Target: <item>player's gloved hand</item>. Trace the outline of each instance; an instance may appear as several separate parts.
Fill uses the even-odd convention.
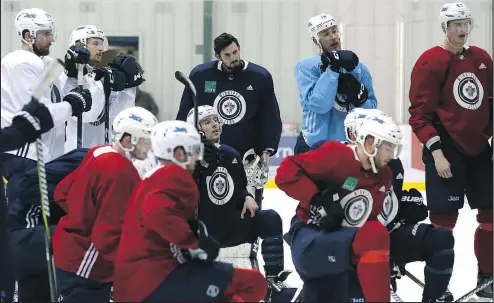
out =
[[[103,77],[103,86],[105,91],[121,91],[125,89],[126,85],[126,78],[125,74],[121,71],[117,69],[104,66],[95,70],[94,69],[95,77],[95,81],[100,81]]]
[[[77,78],[78,72],[77,64],[86,64],[89,62],[90,54],[89,50],[84,47],[77,45],[73,45],[68,49],[64,60],[65,70],[65,74],[69,77],[73,78]],[[88,73],[88,69],[84,65],[84,75]]]
[[[35,141],[40,135],[48,131],[53,128],[54,124],[52,117],[47,107],[38,101],[33,99],[31,102],[24,106],[20,112],[13,118],[12,123],[13,126],[18,129],[22,132],[27,142],[31,143]]]
[[[310,215],[309,219],[307,223],[317,225],[329,231],[338,229],[342,226],[342,222],[345,216],[342,208],[339,202],[340,198],[335,189],[330,186],[325,189],[319,193],[313,196],[310,202]]]
[[[396,279],[401,279],[401,277],[405,275],[405,265],[399,266],[391,264],[392,266],[390,267],[391,271],[391,284],[393,291],[397,292],[397,288]]]
[[[356,107],[360,107],[368,98],[368,92],[367,88],[352,75],[347,73],[340,73],[339,77],[338,84],[337,92],[342,95],[345,100],[345,102],[353,104]]]
[[[340,68],[344,68],[348,72],[353,71],[359,63],[359,59],[357,55],[351,51],[345,50],[335,51],[324,52],[321,56],[322,65],[320,71],[325,72],[328,66],[333,71],[338,73]]]
[[[219,155],[219,150],[217,146],[212,142],[206,139],[206,138],[202,133],[201,136],[201,140],[204,146],[203,160],[208,163],[217,164],[219,160],[218,153]]]
[[[113,61],[113,62],[108,64],[110,67],[115,68],[123,72],[126,76],[126,88],[129,88],[137,86],[143,83],[145,80],[143,77],[143,72],[142,68],[135,58],[129,55],[118,55]]]
[[[417,189],[413,188],[412,189],[403,191],[400,203],[399,208],[398,214],[399,218],[404,219],[408,223],[417,223],[422,221],[426,219],[428,215],[427,207],[424,204],[422,195]]]
[[[205,261],[213,261],[217,258],[221,246],[219,242],[207,233],[207,228],[204,223],[200,220],[189,220],[189,224],[191,227],[192,231],[195,231],[199,241],[199,248],[193,249],[189,249],[190,257],[192,259],[199,259]]]
[[[84,112],[86,112],[90,110],[92,106],[92,97],[90,91],[87,89],[81,89],[78,87],[69,92],[63,99],[63,101],[67,102],[71,105],[72,109],[72,116],[78,116]]]

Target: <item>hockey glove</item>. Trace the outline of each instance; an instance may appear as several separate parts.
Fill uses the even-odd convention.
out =
[[[219,150],[217,146],[212,142],[206,139],[205,135],[201,135],[201,141],[203,142],[204,148],[203,160],[208,163],[215,164],[215,166],[218,162],[219,160],[218,154],[219,156]]]
[[[92,95],[88,89],[81,89],[78,87],[69,92],[63,99],[63,101],[67,102],[71,105],[72,109],[72,116],[78,116],[84,112],[86,112],[90,110],[92,106]]]
[[[126,77],[124,73],[117,69],[108,67],[102,67],[94,70],[95,76],[95,81],[100,81],[103,77],[103,84],[105,92],[108,91],[121,91],[125,89],[126,85]]]
[[[392,266],[390,266],[391,272],[391,277],[390,275],[391,281],[391,285],[394,292],[398,291],[397,290],[396,278],[397,279],[401,279],[401,277],[405,275],[405,267],[404,265],[400,266],[395,265],[393,266],[392,262],[390,262]]]
[[[65,69],[65,73],[68,77],[73,78],[77,78],[78,74],[77,64],[88,64],[90,56],[90,52],[86,48],[81,46],[76,45],[70,47],[67,51],[64,61]],[[88,69],[84,65],[84,75],[88,73]]]
[[[313,196],[310,202],[310,215],[309,219],[307,223],[316,225],[328,231],[336,230],[341,228],[344,217],[344,212],[339,202],[340,198],[336,191],[332,187],[328,187],[321,192]]]
[[[402,219],[409,223],[417,223],[422,221],[426,219],[428,215],[427,207],[424,204],[422,194],[418,190],[413,188],[413,189],[403,191],[400,203],[398,216]]]
[[[47,107],[41,103],[36,100],[32,100],[31,102],[24,106],[20,112],[13,118],[12,123],[14,127],[22,132],[26,141],[30,143],[35,141],[40,135],[48,131],[53,128],[54,124],[52,117]]]
[[[189,249],[190,257],[192,259],[199,259],[205,261],[213,261],[217,258],[221,246],[219,242],[210,235],[208,234],[206,226],[201,220],[190,220],[188,221],[192,231],[195,233],[199,241],[199,248],[193,249]]]
[[[368,92],[367,88],[352,75],[347,73],[346,74],[340,73],[339,78],[337,92],[342,95],[345,100],[345,102],[353,104],[355,107],[359,107],[367,100],[368,96]]]
[[[344,50],[340,51],[334,51],[324,52],[321,56],[322,65],[320,71],[325,72],[328,66],[335,72],[339,72],[339,68],[344,68],[348,72],[353,71],[357,66],[359,62],[359,59],[357,55],[351,51]]]
[[[118,55],[113,61],[113,62],[108,64],[110,67],[115,68],[123,72],[126,76],[126,88],[130,88],[133,87],[138,86],[146,80],[143,77],[143,72],[142,68],[135,58],[129,55]]]

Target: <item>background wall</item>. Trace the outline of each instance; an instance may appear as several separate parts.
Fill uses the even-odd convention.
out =
[[[315,53],[307,34],[307,22],[310,17],[323,12],[331,14],[340,22],[344,48],[353,50],[368,67],[373,77],[379,108],[394,116],[400,122],[407,123],[409,76],[414,63],[424,50],[442,42],[443,34],[437,21],[437,14],[442,4],[447,1],[427,0],[292,0],[212,1],[212,10],[205,11],[212,19],[212,27],[204,29],[203,24],[203,1],[179,0],[162,1],[150,0],[25,0],[9,1],[1,0],[1,57],[18,48],[20,44],[15,35],[13,20],[19,10],[31,7],[39,7],[52,14],[58,28],[58,40],[52,47],[52,56],[62,57],[67,46],[70,33],[77,25],[94,24],[100,27],[109,35],[138,35],[140,39],[139,59],[145,70],[146,81],[141,88],[151,93],[159,106],[161,119],[175,118],[183,86],[174,79],[174,71],[179,70],[187,73],[196,65],[203,62],[204,45],[211,47],[211,41],[203,42],[204,33],[211,33],[213,38],[223,32],[229,32],[239,38],[243,58],[264,66],[272,73],[284,123],[300,121],[300,108],[294,78],[294,65],[301,58]],[[472,10],[476,25],[470,37],[470,43],[486,49],[492,55],[492,5],[490,0],[464,1]]]

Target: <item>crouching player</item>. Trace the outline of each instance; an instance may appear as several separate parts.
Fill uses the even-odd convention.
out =
[[[282,233],[282,220],[279,214],[273,210],[260,210],[253,196],[254,192],[250,193],[247,189],[247,179],[242,159],[236,150],[227,145],[219,143],[222,127],[221,117],[211,105],[198,106],[198,125],[204,146],[204,156],[196,168],[196,174],[200,195],[198,217],[207,225],[209,234],[219,241],[222,247],[219,253],[219,261],[233,263],[235,267],[254,269],[258,269],[257,254],[257,237],[262,238],[261,251],[265,263],[264,270],[270,286],[267,299],[274,301],[280,300],[281,296],[290,301],[295,293],[295,289],[288,290],[283,282],[291,272],[284,270],[284,257]],[[188,112],[187,121],[190,125],[194,125],[194,108]]]
[[[278,169],[276,180],[278,187],[291,197],[300,201],[290,229],[285,238],[291,247],[293,264],[304,283],[304,294],[303,301],[321,301],[342,302],[347,300],[349,293],[348,280],[352,273],[356,270],[365,300],[371,302],[390,302],[389,251],[390,247],[389,232],[377,219],[382,210],[386,195],[392,185],[392,173],[387,164],[396,154],[401,144],[401,131],[394,122],[380,119],[364,120],[358,130],[357,145],[348,145],[338,142],[328,141],[319,148],[302,154],[285,158]],[[323,182],[330,185],[321,192],[317,185]]]
[[[419,191],[415,189],[403,190],[404,170],[401,160],[397,158],[389,160],[388,165],[391,169],[393,176],[393,190],[387,193],[383,211],[377,218],[390,230],[390,257],[393,269],[391,283],[396,292],[396,279],[403,275],[405,264],[417,261],[424,261],[426,265],[424,269],[425,284],[423,292],[423,302],[453,302],[453,296],[447,289],[452,273],[454,261],[454,239],[451,231],[442,227],[435,228],[432,224],[420,223],[428,217],[427,208]],[[348,144],[356,144],[357,134],[357,129],[364,119],[375,119],[392,120],[383,112],[376,109],[362,109],[358,108],[351,111],[347,116],[344,123]],[[349,296],[353,298],[360,297],[358,294],[354,293]]]
[[[220,245],[208,232],[203,222],[197,221],[197,213],[199,193],[193,177],[196,161],[202,159],[203,147],[199,133],[193,126],[181,121],[166,121],[158,124],[153,131],[151,139],[153,153],[159,162],[158,166],[146,174],[136,189],[131,200],[125,217],[122,235],[115,266],[114,297],[116,302],[214,301],[223,300],[231,302],[259,301],[266,295],[267,284],[262,274],[255,270],[233,268],[231,264],[214,261],[218,254]]]

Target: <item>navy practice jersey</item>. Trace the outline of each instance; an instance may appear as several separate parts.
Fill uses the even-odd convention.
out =
[[[42,225],[40,194],[38,182],[37,168],[33,168],[24,174],[19,186],[23,189],[20,193],[20,196],[9,205],[9,216],[8,220],[9,230],[13,230],[29,228],[33,228],[38,225]],[[50,225],[58,223],[58,220],[66,214],[59,206],[54,203],[53,196],[57,184],[64,178],[79,166],[89,149],[81,148],[69,152],[45,164],[46,176],[48,191],[48,195],[50,203]]]
[[[265,68],[246,61],[242,70],[233,74],[229,74],[221,70],[221,61],[212,61],[197,66],[191,71],[190,78],[197,90],[197,100],[198,106],[205,105],[213,106],[218,112],[224,123],[220,141],[234,148],[242,156],[253,147],[259,156],[264,150],[269,150],[272,154],[276,153],[281,135],[282,125],[278,104],[275,94],[272,76]],[[188,113],[194,106],[190,91],[185,87],[182,97],[177,119],[185,121]]]
[[[221,243],[224,244],[231,235],[231,232],[239,220],[247,192],[246,188],[247,182],[245,171],[239,154],[232,148],[226,145],[219,146],[219,163],[207,163],[207,167],[201,164],[199,179],[200,200],[199,201],[198,216],[206,225],[209,233]]]

